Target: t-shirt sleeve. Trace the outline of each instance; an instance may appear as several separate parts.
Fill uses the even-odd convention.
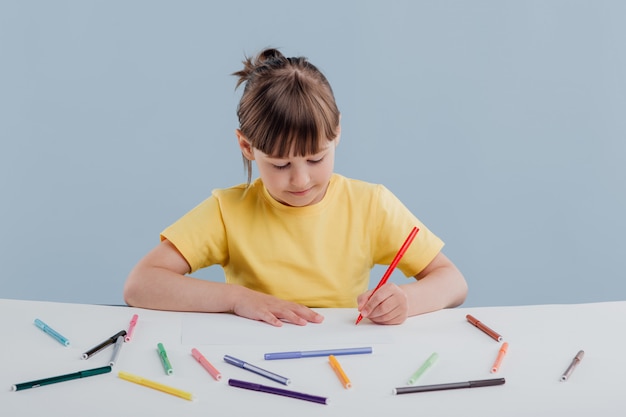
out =
[[[423,270],[443,248],[444,242],[427,228],[394,194],[381,184],[378,190],[375,215],[377,228],[373,236],[372,248],[374,248],[373,257],[375,264],[389,265],[415,225],[419,230],[412,243],[396,267],[408,277],[414,276]]]
[[[226,248],[225,229],[223,223],[219,201],[213,194],[164,230],[160,235],[161,240],[167,239],[173,244],[186,260],[190,266],[192,272],[205,267],[216,264],[224,265],[227,261],[228,255]]]

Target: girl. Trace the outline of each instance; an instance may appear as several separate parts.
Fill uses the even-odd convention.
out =
[[[240,127],[235,131],[247,171],[248,183],[214,191],[212,195],[161,233],[161,242],[142,259],[130,273],[124,288],[125,301],[131,306],[178,311],[226,312],[280,326],[285,322],[301,325],[321,322],[323,318],[313,307],[356,307],[363,317],[380,324],[400,324],[410,316],[459,305],[466,299],[467,287],[464,277],[442,252],[443,242],[429,230],[384,186],[346,178],[333,172],[335,151],[340,140],[340,116],[331,87],[323,74],[304,57],[288,58],[275,49],[265,49],[255,59],[245,58],[243,69],[234,74],[245,87],[237,111]],[[386,284],[373,294],[368,288],[370,270],[376,264],[389,264],[414,225],[420,230],[397,267],[405,274],[416,279],[404,285]],[[211,282],[187,276],[198,269],[215,264],[223,266],[226,283]],[[260,178],[252,181],[252,160],[256,163]]]

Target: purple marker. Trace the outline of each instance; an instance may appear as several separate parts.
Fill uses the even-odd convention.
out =
[[[312,402],[328,405],[329,401],[327,398],[319,396],[307,394],[289,390],[268,386],[235,379],[228,379],[228,385],[235,387],[272,394],[279,395]]]
[[[252,372],[267,378],[284,385],[290,385],[290,379],[276,374],[248,363],[240,359],[235,358],[229,355],[224,355],[224,361],[230,364]]]

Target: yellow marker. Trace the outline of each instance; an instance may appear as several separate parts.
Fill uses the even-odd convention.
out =
[[[349,379],[343,370],[341,366],[334,355],[330,355],[329,357],[329,361],[331,366],[342,383],[345,388],[348,389],[352,387],[351,383]]]
[[[193,394],[182,390],[153,381],[122,371],[118,371],[118,377],[125,380],[157,390],[176,396],[183,398],[190,401],[193,400]]]

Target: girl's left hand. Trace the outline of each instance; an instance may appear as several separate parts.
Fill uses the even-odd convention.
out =
[[[358,309],[361,315],[375,323],[380,324],[401,324],[408,318],[408,296],[399,286],[393,283],[387,283],[381,287],[372,295],[373,289],[371,289],[357,297]]]

